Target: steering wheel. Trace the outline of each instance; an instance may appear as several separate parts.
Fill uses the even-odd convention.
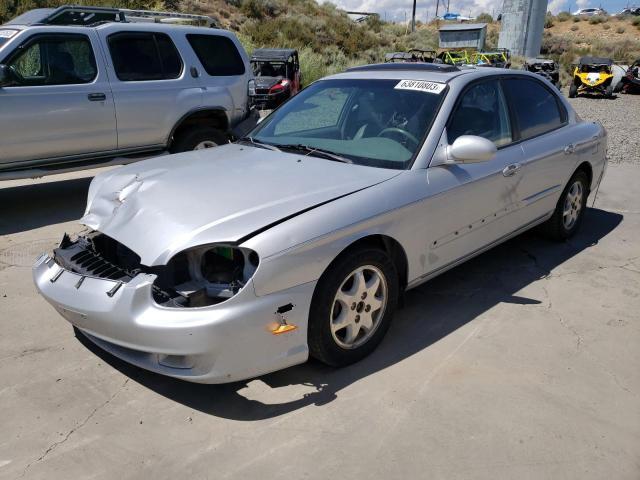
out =
[[[394,133],[399,134],[409,141],[413,143],[416,148],[419,146],[420,142],[415,136],[408,132],[402,129],[395,127],[389,127],[383,129],[377,136],[385,136],[385,134]]]

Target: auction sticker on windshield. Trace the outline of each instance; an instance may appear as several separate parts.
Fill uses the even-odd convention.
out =
[[[438,94],[442,92],[446,86],[446,84],[438,82],[434,82],[418,80],[402,80],[393,88],[396,89],[409,90],[420,91],[430,93]]]

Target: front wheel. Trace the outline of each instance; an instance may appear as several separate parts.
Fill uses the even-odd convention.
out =
[[[622,91],[624,84],[624,82],[623,81],[619,81],[614,88],[614,93],[619,93]]]
[[[397,305],[399,283],[396,268],[386,253],[377,249],[367,248],[337,259],[321,277],[313,296],[309,317],[308,342],[311,355],[324,363],[334,366],[343,366],[356,362],[371,353],[381,341],[389,327]]]
[[[574,98],[577,96],[577,92],[578,88],[576,84],[574,83],[573,82],[570,86],[569,91],[569,98]]]
[[[608,98],[612,98],[613,96],[614,90],[614,86],[611,84],[610,84],[606,87],[605,92],[605,96]]]
[[[212,148],[229,142],[226,135],[221,131],[211,127],[202,126],[193,128],[182,132],[176,137],[170,150],[171,153],[175,153]]]
[[[566,240],[575,234],[579,227],[582,221],[586,207],[586,203],[589,192],[589,183],[588,178],[585,172],[581,170],[574,174],[563,191],[557,203],[556,208],[551,218],[543,225],[543,229],[552,239],[559,240]]]

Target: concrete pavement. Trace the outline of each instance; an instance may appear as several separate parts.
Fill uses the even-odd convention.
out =
[[[123,363],[75,338],[71,327],[34,291],[29,267],[38,253],[55,245],[64,231],[77,231],[91,172],[0,183],[0,478],[50,479],[227,478],[300,479],[425,478],[434,479],[639,479],[640,470],[640,167],[612,164],[579,235],[566,244],[553,244],[531,233],[519,237],[410,292],[406,302],[381,347],[371,357],[349,368],[335,370],[313,362],[243,383],[220,386],[193,385],[157,376]]]

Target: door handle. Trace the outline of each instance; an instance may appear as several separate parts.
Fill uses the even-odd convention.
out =
[[[91,101],[105,101],[106,99],[106,95],[103,93],[92,93],[88,94],[88,100]]]
[[[515,175],[522,166],[522,165],[518,163],[514,163],[509,165],[503,169],[502,173],[504,177],[509,177]]]
[[[573,154],[575,150],[575,145],[573,144],[568,144],[564,149],[564,153],[568,155],[571,154]]]

